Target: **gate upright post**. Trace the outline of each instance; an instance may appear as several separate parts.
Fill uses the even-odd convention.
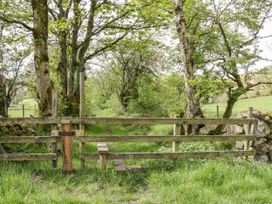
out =
[[[63,120],[62,122],[61,120],[62,126],[62,134],[61,134],[63,138],[63,173],[66,174],[70,174],[74,173],[74,171],[72,161],[72,143],[73,133],[71,130],[71,122],[68,120]]]
[[[81,123],[80,124],[80,129],[83,133],[83,136],[85,136],[85,124],[81,122],[84,120],[85,114],[85,90],[84,86],[85,82],[85,76],[84,72],[80,72],[80,112],[79,112]],[[85,148],[85,144],[84,142],[80,142],[79,145],[80,157],[81,157],[82,154],[84,154]],[[85,167],[85,160],[82,158],[80,158],[80,165],[82,169],[83,168]]]
[[[173,135],[176,136],[180,136],[181,132],[181,125],[179,124],[174,124],[173,129]],[[174,141],[172,143],[172,152],[176,152],[178,150],[180,142]]]

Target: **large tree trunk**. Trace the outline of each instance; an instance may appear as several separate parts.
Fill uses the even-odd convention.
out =
[[[188,35],[186,27],[186,21],[184,13],[184,7],[183,0],[175,0],[175,7],[176,23],[177,31],[179,38],[182,51],[183,67],[185,84],[185,88],[187,96],[187,104],[186,117],[189,118],[194,118],[203,117],[203,113],[201,109],[199,101],[196,95],[196,91],[195,89],[190,83],[194,78],[194,72],[192,63],[191,58],[192,57],[189,39],[188,40]],[[193,133],[197,133],[199,129],[199,127],[194,127],[192,130]]]
[[[232,116],[232,112],[235,104],[238,100],[238,99],[244,92],[239,89],[237,90],[233,90],[229,89],[228,93],[228,97],[227,106],[223,115],[223,116],[224,119],[228,119]],[[224,129],[226,125],[222,124],[220,125],[219,125],[213,130],[209,132],[209,134],[214,135],[218,135],[222,134]]]
[[[237,97],[231,97],[228,99],[227,106],[223,115],[224,120],[225,119],[229,119],[231,117],[234,106],[238,99]],[[225,127],[226,126],[222,124],[220,125],[219,125],[213,130],[208,134],[212,134],[215,135],[222,134],[223,131]]]
[[[0,76],[0,116],[3,117],[7,117],[7,107],[6,103],[7,105],[6,92],[6,85],[5,78],[1,73]]]
[[[50,77],[49,69],[48,65],[49,61],[48,54],[48,9],[47,0],[31,0],[32,7],[33,11],[33,27],[34,49],[34,58],[36,75],[36,79],[37,97],[38,97],[40,113],[43,117],[52,115],[52,103],[51,105],[52,97],[52,83]]]

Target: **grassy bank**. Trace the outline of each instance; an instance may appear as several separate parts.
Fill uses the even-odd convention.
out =
[[[243,111],[247,111],[249,107],[252,107],[257,110],[261,111],[265,113],[268,112],[272,112],[272,96],[262,96],[264,97],[259,97],[247,99],[242,99],[237,102],[234,107],[233,112],[233,116],[231,117],[236,117],[239,112]],[[216,117],[216,106],[219,105],[220,112],[220,116],[221,118],[226,107],[226,103],[222,103],[220,104],[209,104],[202,107],[205,115],[207,117]]]
[[[215,160],[180,160],[142,161],[141,164],[146,170],[142,172],[129,172],[122,174],[116,174],[111,163],[109,163],[106,173],[101,173],[97,168],[97,162],[88,163],[86,170],[78,170],[75,175],[67,176],[63,176],[60,169],[52,170],[49,162],[41,163],[0,163],[0,203],[10,204],[17,203],[38,203],[42,204],[55,203],[95,203],[99,204],[118,203],[162,203],[160,204],[171,203],[189,203],[240,203],[272,203],[271,191],[272,187],[272,166],[246,162],[221,159]]]

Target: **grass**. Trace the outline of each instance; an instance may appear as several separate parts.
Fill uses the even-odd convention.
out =
[[[98,170],[96,162],[88,162],[86,169],[82,170],[79,169],[75,175],[65,176],[61,174],[61,169],[51,169],[49,162],[19,163],[10,163],[0,162],[0,203],[6,204],[21,203],[95,203],[99,204],[118,203],[128,203],[133,201],[136,203],[155,204],[192,203],[229,203],[233,204],[248,203],[265,204],[272,203],[271,191],[272,187],[272,166],[242,161],[236,161],[225,159],[218,159],[214,160],[168,160],[142,161],[141,165],[145,167],[145,171],[141,172],[127,172],[123,174],[118,174],[114,171],[112,163],[108,163],[106,172],[102,173]],[[78,160],[75,165],[78,169]]]
[[[262,96],[264,97],[259,97],[247,99],[242,99],[237,102],[234,107],[233,112],[233,116],[231,117],[236,117],[239,112],[243,111],[247,111],[249,107],[252,107],[257,110],[261,111],[265,113],[268,112],[272,112],[272,96]],[[220,115],[221,118],[226,107],[226,103],[222,104],[210,104],[202,106],[205,116],[210,117],[216,117],[216,106],[219,105]]]

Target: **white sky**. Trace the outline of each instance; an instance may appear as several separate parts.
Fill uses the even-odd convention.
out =
[[[272,60],[272,37],[267,38],[261,39],[259,44],[260,48],[263,52],[262,51],[261,57],[266,58]],[[264,27],[260,34],[260,36],[265,36],[272,35],[272,20],[271,20],[267,22]],[[272,61],[260,61],[253,66],[254,68],[259,69],[267,66],[272,65]]]

